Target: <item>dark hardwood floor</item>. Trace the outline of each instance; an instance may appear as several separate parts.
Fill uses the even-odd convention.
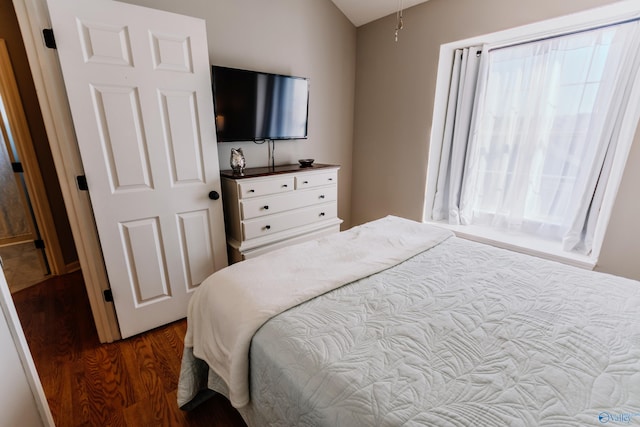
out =
[[[217,396],[188,413],[177,408],[176,395],[186,324],[183,320],[125,340],[109,344],[99,344],[81,274],[77,272],[64,276],[56,277],[14,294],[14,301],[57,427],[76,426],[190,426],[245,427],[243,420],[223,396]]]

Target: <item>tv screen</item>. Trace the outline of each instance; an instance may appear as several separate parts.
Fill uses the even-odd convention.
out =
[[[239,141],[250,141],[270,139],[307,139],[309,85],[305,78],[250,71],[217,66],[212,66],[213,90],[217,137],[218,142]]]

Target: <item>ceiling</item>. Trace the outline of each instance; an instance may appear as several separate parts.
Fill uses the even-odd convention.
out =
[[[360,26],[393,13],[397,12],[401,3],[404,10],[417,4],[424,2],[428,0],[332,0],[335,5],[341,10],[356,27]]]

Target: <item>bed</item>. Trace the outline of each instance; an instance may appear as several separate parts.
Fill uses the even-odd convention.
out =
[[[227,396],[250,426],[574,426],[640,423],[640,282],[588,271],[457,238],[444,229],[389,216],[335,235],[283,249],[233,265],[214,274],[203,283],[191,300],[178,395],[180,406],[188,410],[212,390]]]

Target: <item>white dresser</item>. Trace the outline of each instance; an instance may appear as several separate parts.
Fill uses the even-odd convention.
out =
[[[244,176],[234,175],[231,170],[221,172],[227,240],[230,262],[235,262],[261,254],[271,250],[339,231],[342,220],[337,217],[337,187],[339,166],[333,165],[315,164],[310,167],[302,167],[294,165],[245,169]]]

